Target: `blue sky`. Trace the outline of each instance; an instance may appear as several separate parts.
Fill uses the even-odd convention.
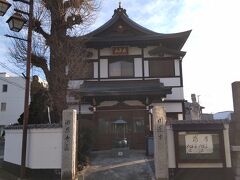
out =
[[[173,33],[192,29],[192,32],[187,42],[183,48],[187,53],[183,60],[184,88],[185,99],[190,100],[191,93],[195,93],[199,96],[201,105],[205,107],[205,112],[214,113],[219,111],[232,110],[232,100],[231,83],[235,81],[240,81],[240,59],[238,55],[240,38],[239,34],[240,30],[240,25],[239,21],[240,13],[239,9],[240,5],[240,0],[147,0],[122,0],[122,7],[126,9],[130,18],[145,27],[160,33]],[[103,0],[96,20],[91,29],[97,28],[112,17],[114,9],[118,7],[118,0]],[[7,62],[7,51],[8,41],[3,35],[8,31],[5,23],[6,18],[0,18],[0,62]],[[5,70],[0,67],[1,72]]]

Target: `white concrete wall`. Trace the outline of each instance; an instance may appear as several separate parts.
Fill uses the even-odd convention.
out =
[[[6,103],[6,111],[1,111],[0,109],[0,125],[7,125],[16,123],[19,116],[23,113],[24,109],[24,105],[25,87],[25,79],[24,79],[21,77],[8,77],[7,75],[1,74],[0,85],[0,105],[1,107],[1,103]],[[7,92],[2,92],[2,90],[3,84],[7,84]]]
[[[135,77],[142,77],[142,72],[143,74],[142,69],[142,58],[134,58],[134,69]]]
[[[27,152],[26,167],[33,169],[61,169],[62,146],[62,128],[49,128],[47,129],[29,129],[28,132],[27,148]],[[22,130],[6,130],[5,138],[4,161],[19,165],[21,164],[21,157],[22,135]]]

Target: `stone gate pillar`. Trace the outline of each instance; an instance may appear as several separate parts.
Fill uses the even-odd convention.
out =
[[[76,166],[77,157],[76,153],[77,153],[76,149],[77,141],[77,111],[75,110],[64,110],[63,113],[63,117],[62,126],[63,130],[62,149],[62,161],[61,176],[61,180],[71,180],[75,178],[76,170],[77,167]]]
[[[239,139],[240,135],[240,81],[232,83],[232,90],[233,100],[234,112],[232,116],[232,120],[230,123],[230,138],[232,149],[232,162],[235,179],[236,180],[240,180],[240,137]]]
[[[168,164],[168,156],[167,139],[166,120],[166,114],[164,109],[160,106],[155,106],[153,109],[153,126],[154,146],[154,159],[155,171],[155,175],[157,180],[167,180],[169,179]]]

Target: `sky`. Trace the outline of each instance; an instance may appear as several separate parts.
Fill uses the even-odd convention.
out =
[[[184,95],[186,100],[191,100],[191,94],[194,93],[199,97],[200,104],[205,107],[204,113],[215,113],[221,111],[233,110],[231,83],[235,81],[240,81],[240,59],[238,54],[240,47],[238,44],[240,41],[240,19],[239,21],[240,13],[239,9],[240,5],[240,0],[147,0],[121,0],[122,7],[126,9],[129,17],[139,24],[151,30],[161,33],[175,33],[188,30],[192,30],[192,32],[183,48],[187,53],[183,60]],[[102,0],[101,6],[94,24],[89,28],[93,30],[103,24],[112,17],[114,9],[118,7],[118,0]],[[0,18],[0,63],[4,63],[9,66],[7,62],[8,56],[8,48],[10,45],[9,40],[2,35],[8,33],[8,28],[5,22],[7,18],[5,14],[4,18]],[[4,69],[0,66],[0,71],[9,71]]]

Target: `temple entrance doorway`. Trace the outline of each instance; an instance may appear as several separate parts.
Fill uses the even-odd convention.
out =
[[[120,109],[116,110],[110,109],[103,109],[105,110],[100,110],[96,112],[94,120],[95,125],[97,130],[96,133],[96,139],[94,149],[98,150],[102,150],[111,149],[117,146],[121,146],[123,147],[127,145],[130,149],[145,149],[145,138],[147,134],[148,130],[148,117],[146,109]]]

